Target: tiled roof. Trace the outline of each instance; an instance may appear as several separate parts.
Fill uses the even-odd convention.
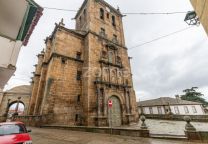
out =
[[[26,93],[30,93],[31,91],[31,86],[29,85],[20,85],[22,86],[18,86],[11,89],[5,92],[6,93],[14,93],[18,92],[19,93],[24,93],[22,92]]]
[[[171,105],[201,105],[201,103],[189,101],[177,99],[175,98],[165,97],[161,97],[159,98],[150,100],[142,101],[141,101],[137,103],[139,107],[140,106],[156,106]]]

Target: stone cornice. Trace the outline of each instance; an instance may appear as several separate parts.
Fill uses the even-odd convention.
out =
[[[99,81],[94,81],[94,84],[101,84],[109,86],[112,86],[126,88],[132,88],[132,86],[128,86],[123,84],[117,84],[109,82]]]
[[[85,63],[83,62],[85,61],[81,60],[71,57],[67,56],[57,53],[52,53],[48,61],[49,62],[45,62],[41,65],[48,65],[54,56],[55,57],[60,57],[64,58],[68,60],[70,60],[81,63]]]
[[[113,41],[103,37],[98,34],[97,33],[90,30],[87,32],[87,35],[90,33],[98,37],[99,38],[104,40],[108,42],[109,43],[111,43],[115,45],[116,46],[123,48],[127,50],[127,48],[126,47],[121,45],[117,43],[114,43]]]
[[[123,66],[122,65],[114,64],[104,60],[100,60],[99,62],[105,64],[109,66],[115,66],[113,67],[123,68]]]

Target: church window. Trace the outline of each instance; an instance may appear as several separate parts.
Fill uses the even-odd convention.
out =
[[[83,71],[77,71],[77,80],[81,80],[82,72]]]
[[[62,64],[66,64],[66,59],[65,58],[61,58],[61,60]]]
[[[109,20],[109,13],[107,13],[107,17]]]
[[[81,52],[77,52],[76,57],[76,59],[81,60]]]
[[[77,122],[79,118],[79,114],[76,114],[75,117],[75,122]]]
[[[116,16],[112,16],[112,25],[115,26],[116,26],[115,17]]]
[[[101,7],[100,10],[100,19],[104,20],[104,11]]]
[[[77,98],[77,103],[79,103],[81,98],[81,95],[78,95]]]

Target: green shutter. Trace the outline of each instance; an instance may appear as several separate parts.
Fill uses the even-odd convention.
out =
[[[32,1],[28,1],[29,3],[24,17],[21,28],[20,29],[19,33],[17,37],[17,40],[19,40],[23,41],[28,32],[29,29],[34,17],[36,13],[38,8]]]

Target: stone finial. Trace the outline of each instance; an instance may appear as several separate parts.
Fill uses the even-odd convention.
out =
[[[184,116],[184,119],[187,123],[185,127],[185,130],[188,131],[196,131],[196,129],[191,123],[190,124],[191,120],[190,116]]]
[[[42,49],[41,54],[44,54],[45,52],[43,47],[43,51]]]
[[[59,22],[60,27],[61,26],[65,26],[63,17],[61,20],[61,22]]]
[[[179,95],[175,95],[175,97],[178,103],[179,103],[181,99]]]
[[[117,7],[117,11],[120,12],[120,9],[118,5]]]
[[[146,119],[144,115],[141,115],[140,119],[142,122],[141,127],[139,128],[144,129],[148,129],[148,128],[145,122]]]

